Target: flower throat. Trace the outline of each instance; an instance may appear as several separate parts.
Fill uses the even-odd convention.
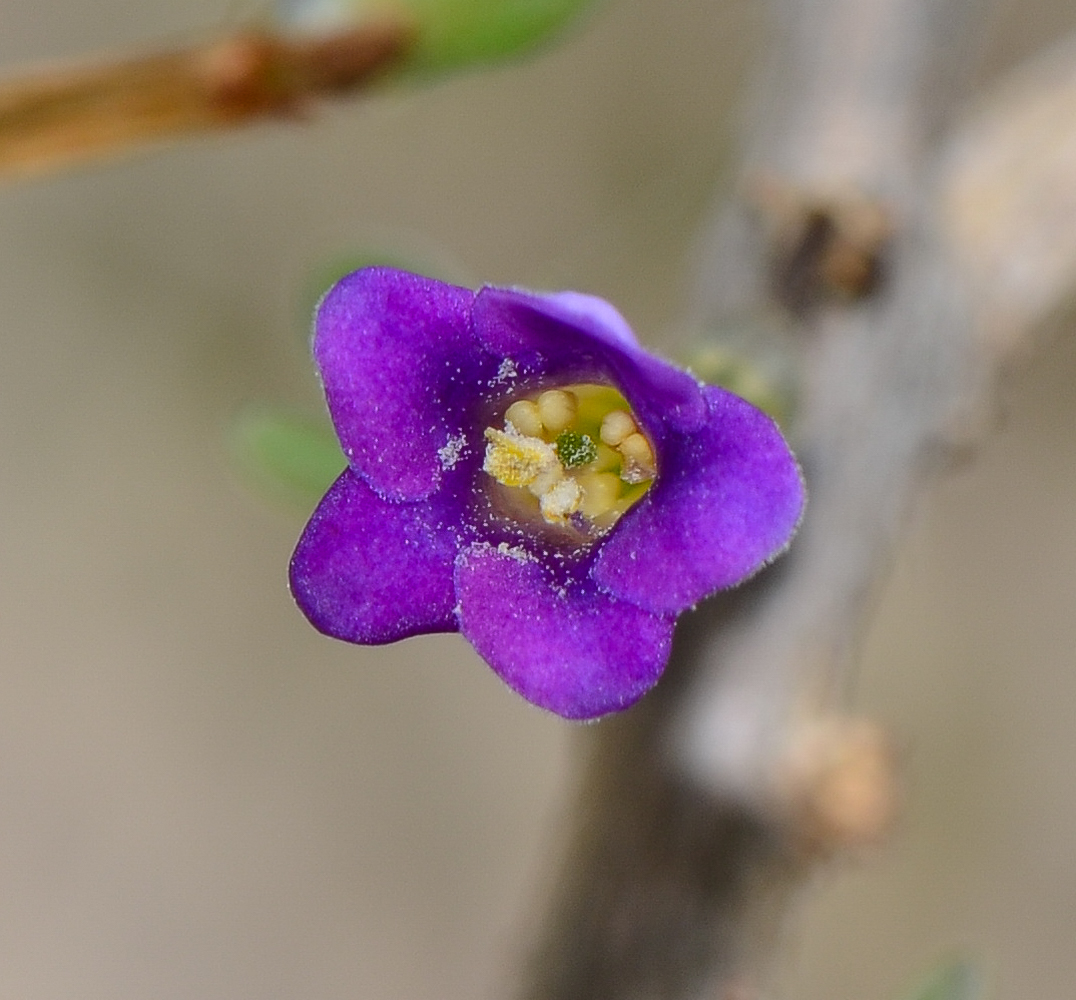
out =
[[[504,414],[504,428],[487,427],[484,471],[509,491],[511,503],[523,518],[575,529],[587,537],[604,533],[647,492],[657,472],[653,447],[640,430],[625,398],[617,390],[605,385],[582,383],[547,390],[513,401]]]

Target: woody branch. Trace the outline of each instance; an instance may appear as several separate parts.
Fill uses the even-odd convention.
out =
[[[268,118],[301,119],[316,100],[358,91],[395,62],[412,38],[410,24],[382,20],[345,30],[313,36],[293,35],[262,30],[247,30],[186,49],[90,65],[37,71],[0,85],[0,180],[30,176],[130,150],[145,144],[237,127]]]
[[[820,856],[882,834],[893,807],[892,770],[884,739],[872,724],[850,718],[845,697],[876,585],[911,508],[957,449],[965,452],[987,428],[998,375],[1007,359],[1076,288],[1076,144],[1057,127],[1076,107],[1076,40],[1024,70],[964,120],[956,118],[983,11],[976,0],[786,0],[774,4],[774,41],[755,101],[738,195],[714,212],[690,316],[697,330],[747,324],[794,358],[800,388],[793,437],[811,490],[807,518],[789,556],[739,591],[713,598],[682,625],[667,678],[635,711],[584,734],[586,762],[565,862],[520,995],[539,1000],[758,996],[765,983],[768,956],[790,900]]]

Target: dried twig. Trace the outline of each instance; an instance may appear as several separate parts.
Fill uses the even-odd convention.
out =
[[[84,68],[65,68],[0,85],[0,178],[26,176],[121,152],[144,143],[240,126],[266,117],[299,117],[316,98],[351,92],[369,82],[404,52],[412,34],[407,24],[381,21],[345,31],[316,37],[293,37],[261,31],[248,31],[188,49]]]

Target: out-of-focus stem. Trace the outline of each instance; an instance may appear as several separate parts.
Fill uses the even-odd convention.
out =
[[[191,48],[87,67],[63,68],[0,84],[0,179],[27,176],[122,152],[149,142],[240,126],[266,117],[300,117],[316,98],[354,92],[387,68],[405,51],[412,34],[409,25],[382,21],[316,37],[294,37],[263,31],[246,31]]]
[[[937,455],[966,438],[967,416],[988,400],[996,361],[964,295],[964,284],[940,227],[937,148],[957,106],[956,93],[982,19],[981,0],[773,0],[774,36],[766,77],[755,104],[741,186],[755,204],[727,203],[712,218],[691,325],[702,332],[747,324],[796,355],[800,386],[793,440],[806,472],[809,500],[804,524],[787,557],[736,592],[717,596],[680,624],[668,673],[656,691],[628,714],[594,728],[574,837],[521,997],[529,1000],[723,1000],[764,995],[768,962],[791,898],[819,856],[871,839],[885,823],[894,805],[887,748],[874,727],[847,719],[844,698],[874,587],[914,500],[938,466]]]

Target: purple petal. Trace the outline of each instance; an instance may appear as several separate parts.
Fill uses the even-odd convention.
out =
[[[380,644],[422,633],[456,631],[452,574],[458,543],[449,525],[459,514],[430,502],[407,503],[383,500],[351,471],[346,469],[326,494],[307,525],[293,555],[290,571],[291,589],[297,603],[317,630],[334,637],[362,644]]]
[[[804,506],[804,489],[799,467],[772,419],[741,399],[714,386],[703,389],[711,413],[705,426],[696,433],[670,439],[660,457],[659,477],[647,495],[621,521],[599,553],[590,573],[605,591],[655,613],[677,613],[715,591],[741,582],[788,546]]]
[[[568,719],[588,719],[628,707],[656,683],[669,659],[673,619],[647,613],[636,606],[601,593],[590,580],[554,579],[553,571],[522,550],[479,543],[462,552],[455,573],[461,632],[511,688],[531,702]]]
[[[486,287],[480,290],[474,304],[475,333],[484,346],[498,355],[515,356],[534,351],[544,358],[546,370],[561,375],[560,381],[607,379],[624,394],[644,427],[657,438],[666,425],[685,432],[699,427],[706,418],[706,408],[699,384],[685,372],[642,350],[624,319],[610,304],[594,297],[575,293],[542,295],[515,290]]]
[[[599,297],[573,291],[542,294],[514,291],[509,293],[535,300],[534,306],[538,312],[574,327],[588,332],[598,339],[612,341],[625,348],[640,349],[637,338],[622,314],[610,303]]]
[[[470,311],[475,293],[423,277],[384,268],[370,268],[345,277],[329,292],[319,307],[315,323],[314,351],[324,385],[327,401],[340,442],[352,468],[365,477],[382,496],[411,500],[428,496],[440,483],[444,465],[438,452],[458,436],[474,403],[476,383],[496,369],[496,361],[484,353],[473,335]]]

